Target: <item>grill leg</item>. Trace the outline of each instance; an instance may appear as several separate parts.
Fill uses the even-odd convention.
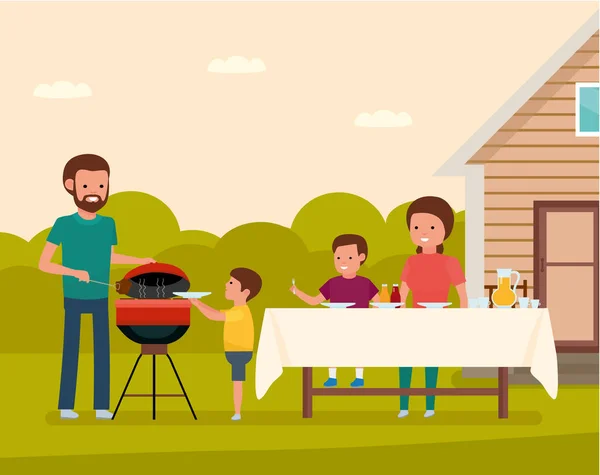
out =
[[[126,393],[128,387],[130,383],[135,372],[139,362],[142,356],[142,354],[140,354],[136,360],[136,361],[131,372],[118,403],[112,417],[112,420],[114,420],[117,413],[124,397]]]
[[[177,371],[173,361],[169,354],[166,354],[167,358],[168,358],[174,372],[181,388],[184,396],[185,397],[193,416],[196,421],[198,419],[197,418],[191,403],[188,397],[184,387],[180,378]]]
[[[154,353],[152,356],[152,396],[153,420],[157,419],[156,418],[156,356]]]

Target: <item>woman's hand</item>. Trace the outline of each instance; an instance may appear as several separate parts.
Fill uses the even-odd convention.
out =
[[[296,294],[297,290],[296,286],[294,285],[291,286],[289,290],[294,294]]]

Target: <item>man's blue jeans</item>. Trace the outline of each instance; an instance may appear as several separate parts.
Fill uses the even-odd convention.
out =
[[[94,410],[108,410],[110,394],[110,354],[108,312],[108,299],[90,300],[68,299],[64,299],[65,318],[62,369],[59,402],[59,410],[70,410],[74,409],[77,380],[80,340],[81,314],[92,314],[93,324],[94,370]]]

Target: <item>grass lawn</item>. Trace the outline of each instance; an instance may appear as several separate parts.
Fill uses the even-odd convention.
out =
[[[157,420],[152,422],[151,399],[125,398],[115,421],[95,421],[93,410],[93,356],[81,355],[76,409],[81,417],[77,421],[61,421],[57,409],[61,356],[56,354],[0,354],[4,385],[0,395],[0,402],[4,410],[2,443],[0,447],[0,473],[33,473],[55,469],[62,473],[93,472],[104,461],[113,473],[162,472],[188,461],[199,470],[211,467],[228,472],[251,464],[268,473],[287,471],[288,466],[310,466],[312,472],[339,470],[351,471],[380,467],[415,468],[423,474],[456,466],[461,473],[528,473],[532,472],[598,474],[598,386],[562,386],[555,401],[539,386],[510,387],[508,420],[498,420],[496,397],[438,397],[435,418],[423,419],[424,397],[411,397],[411,415],[398,421],[398,397],[328,397],[315,399],[313,420],[301,418],[301,382],[299,369],[286,369],[261,402],[254,395],[254,364],[249,367],[242,422],[231,422],[232,409],[230,371],[223,355],[172,355],[199,419],[194,421],[183,398],[159,399]],[[113,410],[137,355],[131,354],[112,355],[112,406]],[[397,386],[397,369],[365,369],[366,386]],[[178,392],[177,383],[165,357],[158,357],[157,392]],[[129,392],[151,391],[151,357],[142,358]],[[439,386],[474,386],[473,380],[462,380],[459,370],[441,369]],[[353,369],[340,369],[338,383],[346,386],[353,378]],[[423,386],[423,370],[415,369],[413,386]],[[326,380],[327,370],[315,370],[315,386]],[[495,380],[475,381],[482,386],[495,386]]]

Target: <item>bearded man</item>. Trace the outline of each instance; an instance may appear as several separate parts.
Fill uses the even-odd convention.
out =
[[[106,204],[109,194],[110,165],[101,157],[90,153],[73,157],[64,167],[63,186],[73,197],[78,212],[57,219],[48,237],[39,262],[39,269],[47,273],[63,276],[63,284],[65,319],[61,381],[58,407],[63,419],[75,419],[79,416],[74,410],[79,355],[81,314],[91,314],[93,323],[94,369],[94,407],[97,419],[111,419],[113,415],[109,412],[110,396],[110,356],[108,310],[108,287],[91,281],[110,283],[110,264],[124,264],[141,265],[156,262],[150,258],[138,258],[116,254],[113,249],[117,242],[116,226],[112,218],[96,214]],[[58,245],[62,245],[62,265],[51,262]]]

